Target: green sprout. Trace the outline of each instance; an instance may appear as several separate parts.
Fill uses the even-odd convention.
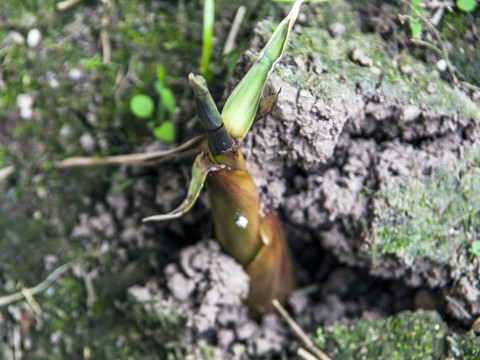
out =
[[[175,116],[176,108],[176,100],[171,90],[165,86],[165,71],[163,66],[159,65],[157,68],[157,78],[154,84],[154,87],[160,99],[157,110],[157,120],[150,120],[147,124],[152,130],[155,137],[160,140],[168,142],[173,142],[175,139],[175,129],[173,123],[167,119]],[[154,116],[155,101],[149,96],[144,94],[136,94],[131,98],[130,105],[130,109],[134,115],[142,119],[148,119]]]
[[[150,216],[143,221],[161,221],[179,217],[191,209],[205,183],[208,194],[215,227],[215,234],[224,251],[236,259],[245,269],[251,280],[249,296],[247,303],[254,314],[260,315],[273,309],[271,302],[274,298],[282,302],[295,283],[294,272],[290,254],[281,226],[273,209],[260,197],[258,189],[247,169],[240,147],[242,141],[259,112],[264,113],[270,111],[275,102],[268,98],[261,100],[261,95],[269,75],[284,52],[289,34],[298,14],[302,0],[297,0],[288,15],[277,27],[256,61],[228,98],[220,115],[207,87],[206,80],[201,76],[189,74],[189,82],[194,93],[198,116],[205,130],[209,150],[198,155],[192,169],[192,178],[186,199],[178,208],[167,214]]]

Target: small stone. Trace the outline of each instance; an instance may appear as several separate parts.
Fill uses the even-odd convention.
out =
[[[372,59],[365,54],[362,49],[357,48],[352,52],[351,57],[351,59],[355,62],[362,66],[369,67],[373,65],[373,63]]]
[[[91,134],[89,133],[84,133],[80,138],[80,143],[82,148],[85,152],[89,153],[93,152],[93,151],[95,147],[95,140]]]
[[[314,53],[313,52],[311,59],[312,57],[312,65],[313,71],[317,74],[322,74],[322,73],[327,71],[326,67],[323,65],[321,60],[318,54]]]
[[[335,22],[328,27],[328,30],[331,36],[335,38],[340,37],[345,33],[345,25],[339,22]]]
[[[49,85],[52,89],[53,87],[53,89],[58,87],[59,85],[59,83],[57,79],[53,78],[51,80],[50,78]]]
[[[217,338],[218,344],[221,347],[225,349],[229,348],[229,347],[235,339],[235,335],[232,329],[220,329],[217,334]]]
[[[70,70],[68,74],[68,77],[73,80],[78,80],[82,78],[83,74],[83,73],[80,69],[76,68],[74,68]]]
[[[410,65],[400,65],[400,70],[403,75],[407,76],[412,75],[414,71],[412,66]]]
[[[295,56],[293,60],[300,70],[305,72],[308,71],[308,60],[303,56]]]
[[[180,273],[174,273],[169,277],[167,281],[169,289],[174,297],[180,301],[184,301],[188,298],[195,288],[195,282],[187,278]]]
[[[382,74],[382,70],[379,68],[375,66],[371,66],[373,67],[370,67],[370,70],[374,75],[379,76]]]
[[[28,120],[32,118],[33,116],[33,110],[30,108],[23,108],[21,109],[20,110],[20,115],[22,119]]]
[[[19,44],[25,44],[25,40],[24,36],[20,33],[15,31],[10,31],[12,32],[9,32],[5,40],[7,41],[5,42],[11,42]]]
[[[242,341],[253,337],[254,335],[258,330],[258,326],[254,321],[250,320],[247,321],[239,326],[238,327],[236,331],[238,340]]]
[[[241,343],[235,342],[231,348],[232,353],[238,358],[243,355],[244,355],[247,349],[245,345]]]
[[[261,338],[257,338],[254,343],[255,345],[255,355],[260,356],[264,355],[268,352],[272,350],[271,344],[270,343],[267,339]]]
[[[401,119],[403,122],[411,122],[420,116],[422,110],[418,107],[414,105],[406,105],[403,110],[402,112]]]
[[[444,72],[447,68],[447,63],[444,59],[440,59],[438,62],[437,60],[436,67],[440,72]]]
[[[306,309],[308,305],[308,298],[306,294],[304,293],[298,292],[294,292],[288,297],[287,301],[295,315],[301,315]]]
[[[32,118],[33,114],[32,105],[33,107],[34,100],[33,96],[29,94],[19,94],[17,97],[17,105],[20,110],[20,117],[27,120]]]
[[[426,91],[430,94],[434,94],[436,91],[437,90],[435,84],[430,82],[426,85]]]
[[[30,108],[33,106],[34,100],[33,96],[29,94],[19,94],[17,97],[17,105],[20,109],[25,108]]]
[[[28,46],[33,48],[38,46],[40,43],[42,36],[41,37],[41,32],[37,29],[33,28],[35,29],[32,29],[28,32],[26,41]]]

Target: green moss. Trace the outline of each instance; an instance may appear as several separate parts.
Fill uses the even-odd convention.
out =
[[[406,52],[392,56],[388,49],[388,44],[377,35],[361,33],[355,22],[350,8],[341,1],[332,1],[319,7],[319,27],[303,27],[300,34],[292,33],[292,39],[285,58],[301,57],[310,60],[317,56],[326,71],[317,76],[297,68],[294,73],[286,66],[279,71],[282,78],[300,88],[307,89],[318,97],[326,101],[338,96],[348,98],[359,90],[366,95],[379,95],[397,102],[412,104],[433,110],[446,115],[461,113],[469,118],[480,119],[480,110],[477,104],[442,79],[434,68]],[[372,67],[363,67],[351,60],[351,54],[358,47],[373,61]],[[341,21],[346,27],[346,33],[340,38],[334,38],[326,31],[326,26],[335,21]],[[261,32],[268,33],[269,22],[265,22],[260,26]],[[408,74],[403,74],[400,68],[412,68]],[[478,60],[469,62],[478,69]],[[337,5],[345,11],[332,11]],[[426,88],[435,88],[435,92],[428,92]]]
[[[476,360],[480,358],[480,338],[472,331],[460,335],[456,333],[448,338],[449,348],[449,353],[450,359],[467,360]]]
[[[383,207],[377,211],[378,222],[375,226],[375,246],[384,253],[393,254],[404,259],[412,259],[418,256],[430,258],[434,262],[458,266],[458,255],[460,250],[466,251],[471,242],[480,238],[479,206],[480,202],[480,149],[476,147],[469,151],[454,169],[438,169],[432,175],[419,179],[411,179],[397,187],[392,188],[380,194],[385,199],[387,207]]]
[[[321,328],[317,330],[316,341],[317,345],[336,360],[372,359],[397,360],[395,359],[425,360],[444,359],[446,351],[445,326],[437,312],[404,312],[386,319],[376,320],[360,319],[351,326],[343,325],[338,325],[332,328]]]

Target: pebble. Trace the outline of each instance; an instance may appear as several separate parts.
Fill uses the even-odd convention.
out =
[[[51,88],[57,88],[59,85],[59,83],[57,79],[53,78],[51,80],[50,78],[49,84]]]
[[[32,118],[33,114],[33,110],[32,109],[34,101],[34,99],[32,95],[28,94],[19,94],[16,99],[17,105],[20,110],[20,115],[22,118],[27,120]]]
[[[433,83],[429,82],[426,86],[426,91],[430,94],[432,94],[436,92],[436,85]]]
[[[328,27],[328,30],[331,36],[335,38],[340,37],[345,33],[345,25],[339,22],[335,22]]]
[[[25,44],[25,39],[23,35],[18,32],[14,31],[10,31],[6,38],[7,42],[10,41],[14,43],[23,44],[21,45]]]
[[[440,72],[444,72],[447,68],[447,63],[444,59],[440,59],[438,62],[437,60],[436,67]]]
[[[362,49],[357,48],[352,52],[351,57],[351,59],[362,66],[369,67],[373,65],[373,63],[372,59],[365,54]]]
[[[74,68],[70,70],[68,74],[68,77],[73,80],[78,80],[82,78],[83,74],[83,73],[80,69],[76,68]]]
[[[95,147],[95,140],[91,134],[89,133],[84,133],[80,138],[80,143],[82,148],[85,152],[90,153],[94,151]]]
[[[42,36],[41,37],[41,33],[38,29],[34,28],[35,29],[32,29],[28,32],[26,40],[28,46],[33,48],[38,46],[40,44]]]

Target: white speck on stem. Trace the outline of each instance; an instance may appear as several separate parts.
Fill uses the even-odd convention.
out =
[[[241,215],[235,223],[238,227],[245,228],[247,227],[248,223],[248,219],[243,216],[242,217]]]

